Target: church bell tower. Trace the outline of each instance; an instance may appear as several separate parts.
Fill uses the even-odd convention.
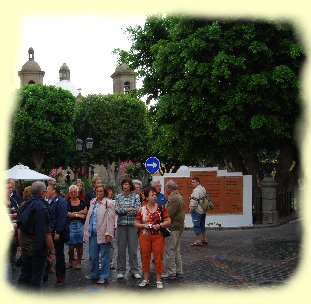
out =
[[[131,90],[136,88],[136,76],[134,72],[130,70],[126,64],[122,64],[118,66],[117,66],[114,73],[110,76],[113,80],[113,93],[127,93]]]
[[[29,57],[28,61],[23,65],[21,71],[17,72],[20,78],[20,85],[21,87],[27,84],[32,84],[39,83],[43,84],[43,79],[45,72],[40,70],[41,69],[38,63],[34,61],[34,51],[32,47],[30,47],[28,51]]]

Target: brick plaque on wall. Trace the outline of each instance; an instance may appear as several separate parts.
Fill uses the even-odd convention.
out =
[[[215,208],[207,213],[214,214],[236,214],[243,213],[243,176],[217,176],[217,171],[199,171],[193,172],[190,173],[190,177],[164,177],[164,186],[169,179],[173,180],[177,183],[179,192],[181,193],[184,199],[185,209],[186,214],[189,209],[189,199],[193,190],[191,183],[192,177],[198,177],[200,180],[202,186],[206,189],[212,200]]]

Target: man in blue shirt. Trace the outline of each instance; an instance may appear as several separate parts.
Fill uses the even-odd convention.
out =
[[[166,197],[161,193],[161,184],[160,180],[155,180],[151,182],[151,186],[153,186],[156,190],[157,199],[156,203],[160,205],[165,205],[167,200],[166,201]]]
[[[57,277],[56,285],[59,286],[63,285],[65,280],[66,270],[64,250],[64,243],[68,240],[69,236],[69,228],[67,220],[68,207],[68,203],[60,193],[61,191],[60,187],[56,183],[55,179],[51,179],[48,181],[47,194],[49,207],[51,214],[52,220],[51,227],[56,257],[56,266],[55,264],[56,272],[56,279]]]

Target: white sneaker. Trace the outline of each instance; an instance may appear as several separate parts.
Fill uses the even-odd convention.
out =
[[[163,287],[163,283],[161,281],[157,281],[156,283],[156,287],[159,289],[162,289]]]
[[[145,287],[149,285],[149,279],[148,281],[144,280],[138,284],[140,288],[141,287]]]
[[[135,273],[134,275],[133,273],[133,277],[135,277],[137,279],[141,279],[141,275],[139,273]]]
[[[125,276],[121,273],[120,273],[118,274],[117,275],[117,279],[123,279],[124,277]]]

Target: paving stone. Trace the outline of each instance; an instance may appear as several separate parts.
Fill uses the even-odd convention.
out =
[[[246,229],[208,229],[208,236],[209,244],[198,247],[189,246],[196,239],[192,230],[187,230],[182,234],[181,247],[183,262],[184,278],[175,280],[163,280],[164,290],[173,290],[179,288],[185,290],[193,288],[206,288],[226,290],[234,289],[265,288],[276,288],[287,283],[293,276],[298,268],[301,255],[302,223],[298,220],[275,227],[265,227]],[[67,270],[66,283],[62,288],[55,288],[55,275],[51,274],[48,282],[44,283],[43,289],[49,292],[62,292],[79,291],[85,293],[96,293],[104,291],[121,292],[145,293],[150,291],[163,292],[155,289],[155,274],[151,272],[150,285],[146,288],[142,289],[138,287],[139,280],[127,276],[122,280],[116,280],[116,270],[111,271],[110,283],[108,287],[99,286],[83,277],[89,273],[91,264],[88,258],[88,247],[84,245],[84,259],[82,265],[82,269],[78,271],[74,269]],[[16,284],[20,268],[15,268],[13,275],[13,285]],[[114,252],[114,261],[116,261],[116,252]],[[67,247],[64,252],[67,253]]]

